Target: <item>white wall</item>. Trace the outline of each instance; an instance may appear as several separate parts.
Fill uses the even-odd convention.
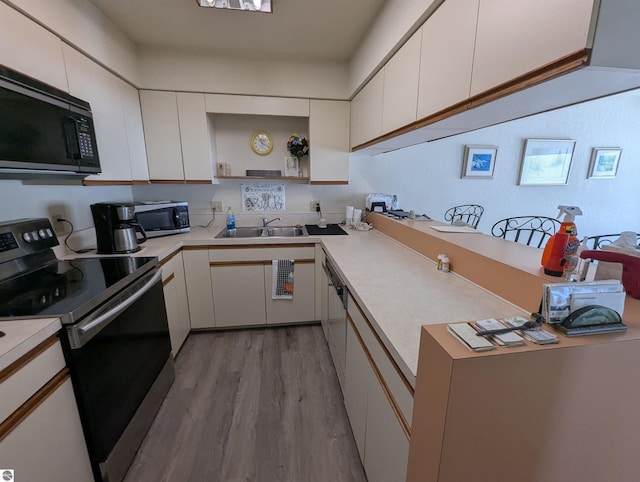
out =
[[[485,213],[477,228],[488,233],[495,222],[505,217],[520,215],[544,215],[554,217],[558,214],[557,205],[579,205],[585,214],[576,220],[580,235],[615,233],[625,230],[640,231],[640,190],[637,183],[640,178],[640,140],[637,129],[640,106],[640,90],[534,116],[381,155],[363,158],[352,156],[350,167],[351,192],[362,194],[371,191],[398,194],[402,207],[442,220],[446,209],[459,204],[475,203],[485,206]],[[577,141],[567,186],[517,186],[524,140],[528,138],[573,139]],[[461,179],[464,145],[497,145],[498,150],[494,179]],[[623,147],[616,179],[587,179],[592,147]]]
[[[72,222],[76,230],[89,228],[93,226],[93,221],[90,210],[90,204],[103,201],[132,201],[131,186],[109,186],[101,187],[93,186],[89,187],[76,185],[24,185],[21,181],[13,180],[0,180],[0,222],[22,218],[47,217],[51,219],[52,215],[59,214]]]

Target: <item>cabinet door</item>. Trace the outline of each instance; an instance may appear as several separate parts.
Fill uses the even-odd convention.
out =
[[[266,324],[265,293],[264,270],[262,262],[253,263],[249,262],[230,262],[211,266],[211,282],[213,293],[216,327],[254,325]]]
[[[127,84],[123,83],[122,90],[123,88],[124,115],[128,149],[131,168],[132,180],[145,182],[149,180],[148,164],[146,151],[142,117],[139,94],[137,89]]]
[[[418,118],[423,118],[469,98],[475,41],[478,6],[479,0],[446,0],[424,24],[422,30],[422,47],[420,57],[420,79],[418,95]]]
[[[190,325],[186,286],[182,258],[182,254],[178,253],[168,262],[163,265],[163,284],[166,308],[167,312],[172,350],[173,355],[175,357],[185,340],[190,330]]]
[[[383,94],[384,68],[373,77],[353,99],[351,103],[351,146],[352,148],[368,141],[382,134],[382,116]]]
[[[209,255],[207,249],[184,249],[182,253],[183,255],[184,268],[188,299],[188,309],[192,328],[196,329],[201,328],[210,328],[215,326],[215,320],[213,302],[213,296],[209,263]]]
[[[178,116],[176,93],[140,90],[140,94],[143,122],[149,169],[150,180],[184,181],[184,175]]]
[[[383,109],[383,121],[382,130],[384,134],[416,121],[419,73],[420,69],[419,61],[420,55],[422,29],[419,29],[395,54],[387,63],[384,68]]]
[[[534,2],[514,2],[510,0],[480,0],[471,90],[471,96],[480,93],[586,47],[594,0],[569,0],[561,2],[553,0],[542,0]]]
[[[349,140],[350,106],[348,101],[333,101],[311,100],[309,124],[311,150],[310,155],[310,181],[349,182]]]
[[[5,469],[10,468],[15,471],[15,480],[59,482],[74,481],[94,481],[70,378],[68,378],[10,432],[0,443],[0,467]]]
[[[406,476],[409,446],[409,439],[403,430],[386,394],[375,376],[368,388],[367,401],[364,468],[369,482],[405,481]]]
[[[68,92],[68,86],[62,49],[62,42],[58,37],[3,2],[0,2],[0,63],[20,72],[49,84],[57,88]]]
[[[180,137],[185,181],[212,182],[213,176],[212,161],[210,151],[209,133],[205,108],[205,95],[193,93],[177,93],[177,103]]]
[[[131,181],[132,177],[125,119],[124,101],[125,83],[102,67],[69,46],[64,45],[63,49],[67,70],[70,94],[89,102],[91,106],[102,173],[95,176],[89,176],[87,180],[103,181],[108,180],[119,181]]]
[[[294,265],[294,286],[293,299],[272,299],[272,293],[273,269],[272,264],[268,263],[264,266],[264,271],[266,291],[266,319],[267,323],[287,323],[311,321],[315,320],[315,271],[314,260],[307,262],[296,262]]]
[[[361,461],[364,461],[365,451],[365,440],[367,416],[367,397],[369,385],[375,378],[367,357],[360,343],[350,322],[347,325],[345,376],[344,391],[344,401],[350,423]]]

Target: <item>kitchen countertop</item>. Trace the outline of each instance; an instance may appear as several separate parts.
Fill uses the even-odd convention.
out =
[[[321,243],[328,255],[335,263],[351,294],[358,303],[410,383],[415,384],[419,347],[420,327],[424,325],[496,317],[525,315],[529,313],[452,272],[446,273],[437,270],[434,262],[377,230],[361,231],[346,229],[348,236],[310,236],[302,238],[215,238],[221,227],[207,229],[197,227],[185,234],[147,239],[137,256],[157,256],[161,259],[170,255],[185,246],[240,245],[249,244],[274,244]]]
[[[4,332],[6,336],[0,337],[0,372],[42,342],[59,331],[62,327],[59,318],[47,318],[45,319],[39,319],[15,321],[0,321],[0,331]]]

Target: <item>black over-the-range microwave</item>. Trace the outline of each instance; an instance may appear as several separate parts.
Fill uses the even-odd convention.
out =
[[[89,103],[74,97],[58,89],[8,68],[0,64],[0,177],[4,178],[27,179],[38,176],[61,177],[83,177],[101,172],[92,115]]]

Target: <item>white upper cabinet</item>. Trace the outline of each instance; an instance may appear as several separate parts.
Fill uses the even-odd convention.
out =
[[[210,149],[210,140],[205,109],[205,94],[153,91],[141,90],[140,94],[143,116],[145,138],[151,181],[206,183],[212,183],[213,173]]]
[[[69,84],[69,91],[71,95],[78,97],[90,103],[96,132],[96,138],[102,173],[98,175],[88,177],[86,181],[132,181],[132,173],[125,117],[126,91],[126,83],[74,49],[64,44],[63,49]]]
[[[471,81],[478,7],[479,0],[446,0],[422,27],[422,47],[420,55],[420,67],[417,118],[423,118],[469,98]]]
[[[476,42],[471,89],[471,95],[478,94],[579,50],[586,48],[594,0],[568,0],[560,2],[553,0],[541,0],[534,2],[515,2],[511,0],[481,0],[479,9]]]
[[[353,99],[351,103],[351,147],[357,146],[381,135],[382,133],[382,112],[383,98],[384,76],[384,68],[373,77]]]
[[[349,182],[349,126],[350,106],[348,101],[335,101],[311,100],[310,105],[309,129],[310,135],[310,176],[311,182]]]
[[[384,73],[382,129],[383,133],[387,133],[416,121],[419,71],[420,67],[418,60],[420,57],[422,29],[419,29],[400,49],[388,62],[385,66]]]
[[[184,180],[184,172],[182,162],[182,154],[176,92],[165,92],[140,90],[140,96],[149,169],[150,180]]]
[[[205,109],[205,95],[196,93],[179,93],[177,95],[177,104],[184,173],[185,180],[194,181],[211,182],[213,178],[213,173],[207,117]]]
[[[68,86],[61,40],[56,36],[4,3],[0,1],[0,63],[20,72],[68,92]]]
[[[146,182],[149,180],[149,175],[147,157],[145,144],[139,93],[137,89],[123,82],[122,81],[121,86],[123,98],[123,102],[124,116],[132,178],[133,181]]]
[[[205,98],[206,104],[206,112],[210,113],[225,114],[239,114],[262,115],[287,116],[298,117],[309,117],[309,100],[300,98],[291,98],[269,97],[238,95],[214,94],[206,94]]]

